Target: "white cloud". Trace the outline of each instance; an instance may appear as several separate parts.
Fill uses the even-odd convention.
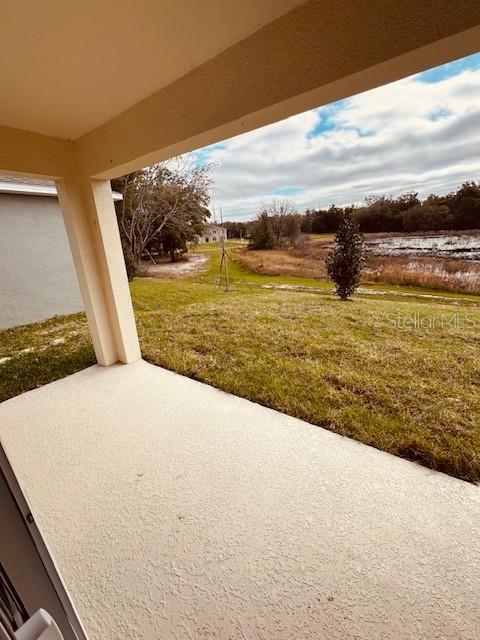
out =
[[[443,193],[453,189],[464,180],[480,178],[480,68],[469,69],[435,83],[427,83],[414,76],[359,95],[335,105],[319,108],[234,138],[202,150],[201,157],[216,162],[214,204],[221,207],[227,219],[248,219],[254,216],[261,202],[273,197],[277,191],[288,187],[297,190],[292,198],[300,210],[310,207],[324,207],[334,202],[339,205],[361,202],[365,196],[376,193],[396,194],[414,189],[424,196],[431,192]]]

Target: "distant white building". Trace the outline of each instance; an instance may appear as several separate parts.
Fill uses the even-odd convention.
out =
[[[222,227],[218,225],[212,224],[208,224],[210,225],[205,225],[203,233],[198,237],[198,244],[207,243],[212,243],[227,239],[227,231]]]

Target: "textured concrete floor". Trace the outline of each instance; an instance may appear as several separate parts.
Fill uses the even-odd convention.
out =
[[[349,640],[426,639],[477,640],[480,636],[480,489],[424,468],[142,362],[105,368],[94,367],[0,405],[0,436],[92,640],[145,639],[194,639]]]

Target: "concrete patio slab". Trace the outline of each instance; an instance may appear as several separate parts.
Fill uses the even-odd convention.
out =
[[[91,368],[5,402],[0,407],[0,438],[92,640],[148,639],[194,639],[344,640],[431,639],[477,640],[480,636],[480,488],[403,460],[141,361],[132,364]]]

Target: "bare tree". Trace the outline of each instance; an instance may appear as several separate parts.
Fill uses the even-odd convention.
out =
[[[261,204],[258,214],[259,218],[266,215],[271,222],[271,226],[273,233],[275,245],[279,245],[282,238],[287,238],[293,243],[300,230],[299,215],[293,202],[287,199],[272,199],[272,200]]]
[[[273,199],[262,203],[260,207],[259,214],[266,213],[272,220],[273,231],[276,243],[278,243],[283,232],[283,222],[285,217],[297,213],[294,203],[287,199],[277,199]]]

